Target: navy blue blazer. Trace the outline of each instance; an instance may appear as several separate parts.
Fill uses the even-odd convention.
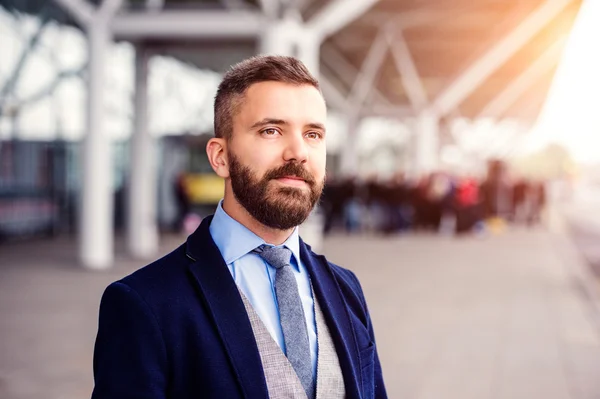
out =
[[[268,393],[260,359],[252,328],[236,285],[209,232],[210,216],[188,238],[186,243],[161,259],[110,285],[105,291],[100,304],[99,325],[94,352],[94,388],[91,399],[159,399],[169,398],[268,399]],[[352,272],[330,263],[324,257],[314,253],[301,240],[300,245],[301,258],[307,269],[333,339],[343,374],[347,398],[387,398],[370,318],[360,284]]]

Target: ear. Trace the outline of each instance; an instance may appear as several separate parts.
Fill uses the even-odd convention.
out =
[[[225,179],[229,177],[229,171],[226,147],[227,144],[225,139],[221,138],[211,138],[208,142],[206,148],[207,156],[212,168],[218,176]]]

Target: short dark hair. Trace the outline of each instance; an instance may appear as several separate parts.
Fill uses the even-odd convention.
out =
[[[311,85],[320,91],[320,87],[316,78],[312,76],[304,64],[299,60],[293,57],[283,56],[267,56],[263,55],[247,59],[233,66],[225,75],[218,88],[214,104],[214,129],[215,137],[231,139],[233,131],[233,117],[237,112],[247,90],[250,86],[257,83],[271,81],[287,83],[297,85]]]

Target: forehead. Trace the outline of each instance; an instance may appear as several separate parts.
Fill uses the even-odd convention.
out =
[[[254,84],[248,88],[241,102],[238,114],[242,123],[252,123],[264,118],[273,118],[282,119],[292,123],[308,123],[315,122],[324,123],[327,115],[325,102],[319,90],[313,86],[308,84],[298,85],[286,83],[269,81]]]

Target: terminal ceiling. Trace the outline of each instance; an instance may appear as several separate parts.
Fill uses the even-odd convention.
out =
[[[372,113],[393,116],[396,110],[411,109],[411,103],[395,59],[395,44],[403,38],[418,74],[421,86],[428,101],[433,102],[473,63],[518,26],[547,0],[379,0],[371,8],[331,35],[322,43],[320,73],[331,83],[342,97],[349,97],[365,63],[384,30],[390,30],[394,38],[382,57],[377,69],[372,88],[366,100]],[[530,121],[537,116],[547,93],[564,45],[564,39],[571,27],[581,4],[581,0],[573,0],[553,17],[492,73],[488,76],[453,109],[448,112],[449,116],[476,117],[504,89],[552,47],[557,50],[545,58],[544,66],[531,78],[526,91],[496,117],[515,117]],[[143,42],[159,54],[171,55],[199,67],[223,71],[231,64],[255,53],[257,39],[239,38],[215,39],[180,38],[176,39],[146,38]],[[126,0],[127,13],[147,13],[146,5],[160,2],[163,11],[196,11],[261,12],[264,0]],[[52,17],[67,23],[75,23],[63,11],[47,5],[52,1],[40,0],[0,0],[0,4],[10,9],[38,13],[42,9]],[[303,20],[308,22],[335,0],[288,0],[298,6]]]

